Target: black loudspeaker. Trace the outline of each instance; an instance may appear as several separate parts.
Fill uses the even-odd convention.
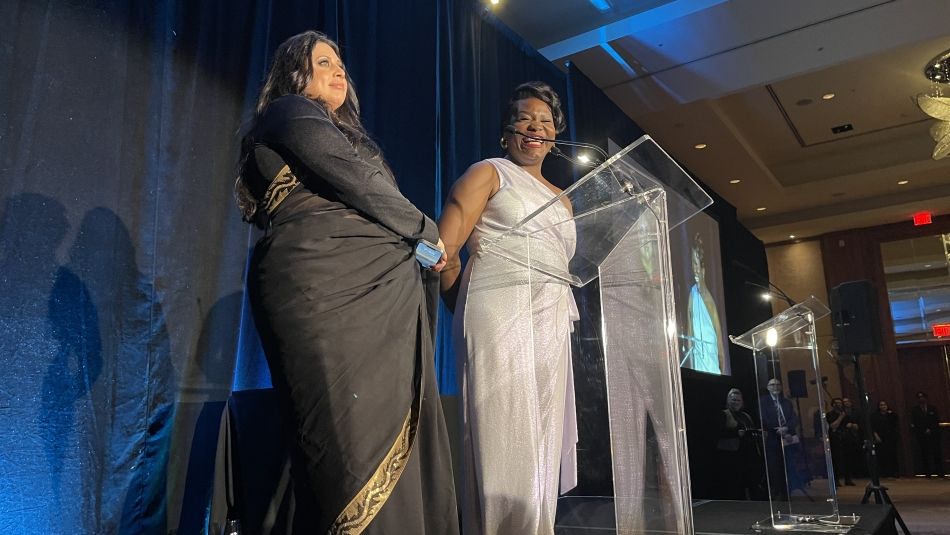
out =
[[[882,341],[876,290],[868,279],[842,283],[832,288],[830,295],[830,306],[832,313],[833,333],[838,342],[838,355],[878,353],[882,352]]]
[[[807,398],[808,396],[806,385],[806,376],[804,370],[792,370],[787,373],[787,383],[790,398]]]

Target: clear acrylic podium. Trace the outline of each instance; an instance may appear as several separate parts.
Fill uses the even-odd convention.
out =
[[[603,163],[505,233],[481,243],[482,250],[500,256],[530,285],[531,291],[516,294],[534,314],[543,314],[552,287],[575,293],[580,318],[575,325],[572,344],[575,354],[581,346],[602,360],[605,388],[609,437],[602,437],[609,450],[613,495],[592,497],[561,497],[557,509],[578,505],[568,520],[557,523],[557,534],[606,533],[693,533],[689,479],[667,231],[713,203],[709,196],[648,136],[644,136]],[[569,255],[553,243],[565,235],[576,235],[576,249]],[[582,447],[577,457],[586,455]]]
[[[765,460],[771,515],[751,526],[755,531],[802,531],[832,533],[846,533],[860,517],[839,515],[827,421],[824,416],[826,406],[818,360],[815,321],[829,314],[830,310],[813,296],[739,336],[729,336],[733,343],[753,351],[756,376],[763,456]]]

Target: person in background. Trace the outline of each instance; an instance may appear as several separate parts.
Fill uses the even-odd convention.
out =
[[[434,376],[433,348],[435,284],[428,294],[422,278],[427,275],[413,255],[420,240],[440,244],[437,226],[401,194],[388,165],[360,122],[357,97],[334,42],[321,33],[310,31],[289,38],[277,49],[251,125],[242,141],[241,168],[234,190],[245,219],[265,229],[250,258],[247,282],[251,306],[276,390],[282,402],[292,446],[291,471],[294,480],[293,533],[448,534],[458,533],[457,511],[447,433]],[[444,258],[432,266],[436,271],[444,267]]]
[[[760,397],[759,402],[764,437],[765,453],[770,489],[773,498],[787,499],[793,491],[804,488],[805,483],[800,471],[801,442],[797,432],[798,419],[790,400],[784,396],[782,381],[776,377],[767,381],[767,394]]]
[[[935,407],[929,404],[927,395],[923,392],[917,392],[917,398],[918,404],[911,411],[911,428],[916,439],[919,451],[922,473],[930,478],[934,475],[945,477],[943,465],[941,458],[942,451],[941,446],[939,423],[939,418]]]
[[[860,407],[854,405],[850,398],[843,396],[842,401],[844,410],[848,417],[849,421],[846,430],[849,435],[847,442],[850,446],[844,450],[851,467],[851,472],[852,476],[863,477],[867,475],[866,460],[864,446],[865,442],[864,429],[866,423],[864,418],[865,414],[864,410]]]
[[[832,456],[835,481],[836,486],[840,486],[840,479],[843,478],[845,485],[853,486],[851,457],[847,453],[855,447],[852,440],[853,436],[848,427],[854,425],[844,408],[843,398],[835,397],[832,401],[832,409],[826,413],[826,419],[828,423],[830,444]]]
[[[899,477],[897,449],[898,441],[898,417],[889,407],[886,401],[882,400],[878,404],[878,410],[871,415],[871,426],[877,449],[879,476],[895,478]]]
[[[731,388],[727,394],[726,407],[721,413],[719,437],[717,444],[719,478],[722,488],[720,494],[724,499],[749,500],[762,499],[762,476],[761,433],[750,415],[744,409],[743,393],[737,388]]]

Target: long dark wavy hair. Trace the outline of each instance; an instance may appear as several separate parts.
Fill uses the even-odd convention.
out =
[[[313,75],[312,52],[317,43],[326,43],[341,57],[339,46],[324,34],[316,31],[306,31],[286,39],[276,50],[271,66],[259,96],[253,115],[243,128],[237,178],[235,182],[234,194],[243,219],[248,222],[254,222],[259,200],[253,196],[243,179],[244,164],[255,143],[254,134],[256,125],[270,104],[280,97],[287,95],[302,95]],[[368,135],[360,120],[360,106],[351,78],[346,71],[347,92],[346,101],[335,111],[320,100],[314,101],[325,108],[331,120],[354,146],[362,145],[368,149],[374,158],[382,156],[378,146]]]

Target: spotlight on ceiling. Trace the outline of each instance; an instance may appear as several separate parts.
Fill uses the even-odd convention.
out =
[[[703,143],[699,143],[695,145],[694,144],[694,148],[698,150],[701,150],[707,148],[707,144]]]
[[[733,179],[728,181],[730,182],[728,183],[733,184],[738,184],[742,181],[739,179]]]
[[[756,211],[764,211],[768,208],[764,207],[758,207],[757,206]]]
[[[909,180],[901,180],[896,183],[899,185],[905,185],[909,183]]]
[[[835,93],[831,92],[830,92],[825,94],[820,97],[824,100],[830,100],[836,97]]]

